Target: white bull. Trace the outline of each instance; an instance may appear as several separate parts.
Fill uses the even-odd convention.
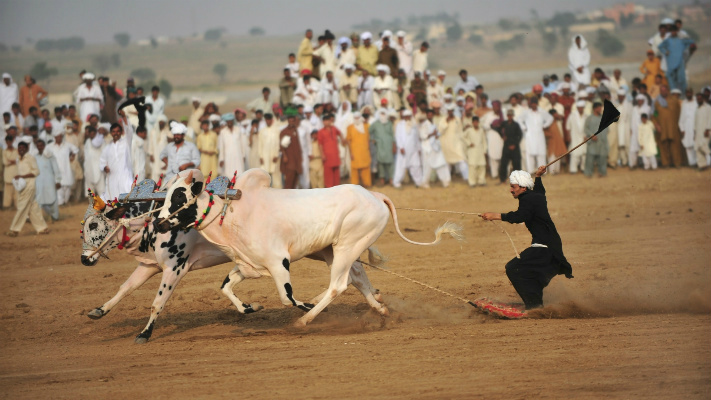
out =
[[[81,263],[88,266],[96,265],[101,254],[106,254],[120,245],[140,263],[113,298],[88,313],[88,318],[100,319],[111,311],[120,301],[146,282],[151,277],[162,271],[162,279],[151,309],[151,316],[145,328],[136,336],[135,343],[146,343],[151,336],[156,319],[161,312],[182,278],[190,271],[216,266],[232,261],[222,251],[204,238],[195,230],[185,232],[177,229],[164,233],[155,232],[153,224],[142,218],[134,218],[149,211],[150,202],[129,203],[113,208],[109,206],[102,212],[94,210],[91,199],[84,223]],[[262,274],[255,274],[238,259],[236,265],[223,282],[221,290],[232,302],[241,314],[249,314],[264,308],[257,303],[250,304],[244,303],[234,295],[233,288],[245,278],[260,278]],[[370,283],[361,266],[353,269],[349,275],[349,281],[365,295],[375,296],[379,302],[380,296]],[[120,224],[120,218],[131,219],[125,233],[128,240],[124,241],[124,232],[122,228],[115,230]],[[308,311],[312,304],[305,303],[303,310]],[[188,172],[182,172],[177,176],[184,179]]]
[[[327,189],[295,190],[271,189],[269,175],[261,169],[251,169],[239,176],[234,187],[242,192],[241,199],[230,203],[222,226],[217,221],[225,201],[214,195],[215,204],[197,229],[209,241],[213,243],[234,260],[241,260],[256,274],[268,272],[274,279],[282,303],[296,305],[290,280],[290,263],[305,257],[324,260],[331,268],[329,288],[324,292],[314,307],[294,324],[300,327],[312,321],[330,302],[347,288],[349,271],[353,267],[363,268],[358,259],[381,235],[391,215],[398,235],[407,242],[418,245],[433,245],[439,243],[444,233],[460,239],[459,227],[451,223],[446,223],[437,229],[435,240],[430,243],[418,243],[405,238],[400,231],[394,206],[388,197],[356,185],[343,185]],[[186,179],[177,179],[168,189],[164,206],[155,222],[158,231],[165,232],[172,228],[191,229],[208,207],[210,195],[203,190],[203,175],[194,169]],[[369,305],[386,316],[389,310],[370,295],[366,295]]]

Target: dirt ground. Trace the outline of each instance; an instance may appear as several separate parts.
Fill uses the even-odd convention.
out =
[[[491,398],[709,398],[711,394],[711,173],[683,169],[652,172],[615,170],[606,178],[587,179],[569,175],[545,177],[549,208],[574,269],[575,279],[555,278],[545,292],[546,308],[527,320],[506,321],[479,314],[471,306],[369,267],[370,281],[381,290],[392,315],[385,319],[370,310],[359,292],[351,287],[308,327],[299,331],[290,326],[302,313],[296,308],[281,306],[270,278],[242,282],[235,291],[242,300],[264,304],[265,311],[241,316],[218,290],[230,264],[191,273],[181,284],[159,319],[150,342],[141,346],[132,342],[147,322],[159,280],[156,276],[100,320],[89,320],[87,312],[109,300],[137,263],[117,249],[93,268],[80,265],[80,222],[85,206],[64,207],[49,236],[35,236],[28,225],[19,238],[0,237],[0,398],[286,398],[303,399],[350,398]],[[387,268],[465,298],[490,297],[506,301],[518,300],[502,269],[514,253],[512,246],[498,225],[471,217],[400,210],[400,224],[412,240],[431,240],[433,230],[448,218],[464,225],[465,244],[449,239],[434,248],[409,245],[396,236],[391,222],[376,245],[390,258]],[[504,185],[470,189],[460,181],[449,189],[381,188],[398,206],[474,212],[511,210],[517,207]],[[292,266],[292,281],[299,298],[310,298],[326,288],[329,276],[323,264],[301,260]],[[504,225],[520,251],[530,243],[530,236],[523,225]],[[14,212],[1,211],[0,230],[7,231]]]

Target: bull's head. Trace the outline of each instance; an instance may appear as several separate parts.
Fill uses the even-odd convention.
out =
[[[131,206],[127,204],[113,208],[108,206],[100,210],[95,209],[96,199],[89,198],[89,204],[83,222],[83,237],[81,261],[84,266],[93,266],[97,263],[100,256],[118,246],[121,240],[119,232],[114,231],[119,224],[118,220],[130,210]],[[113,231],[114,233],[111,238],[106,239]]]
[[[164,205],[158,217],[154,222],[154,227],[157,232],[165,233],[173,229],[187,229],[193,225],[198,218],[198,207],[196,203],[196,198],[201,194],[204,184],[204,179],[202,173],[198,170],[190,170],[186,175],[182,174],[168,188]]]

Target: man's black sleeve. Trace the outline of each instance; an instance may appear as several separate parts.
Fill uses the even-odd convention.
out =
[[[533,191],[541,194],[545,195],[545,189],[543,185],[541,177],[536,177],[535,179]]]
[[[518,210],[505,213],[501,213],[501,220],[507,222],[512,223],[523,223],[531,219],[534,214],[533,209],[533,205],[529,199],[523,198],[519,201],[519,206]]]

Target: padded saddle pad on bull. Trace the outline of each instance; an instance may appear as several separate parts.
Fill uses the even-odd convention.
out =
[[[514,304],[498,302],[485,298],[481,298],[469,303],[482,312],[502,319],[518,319],[525,318],[528,316],[523,304]]]

